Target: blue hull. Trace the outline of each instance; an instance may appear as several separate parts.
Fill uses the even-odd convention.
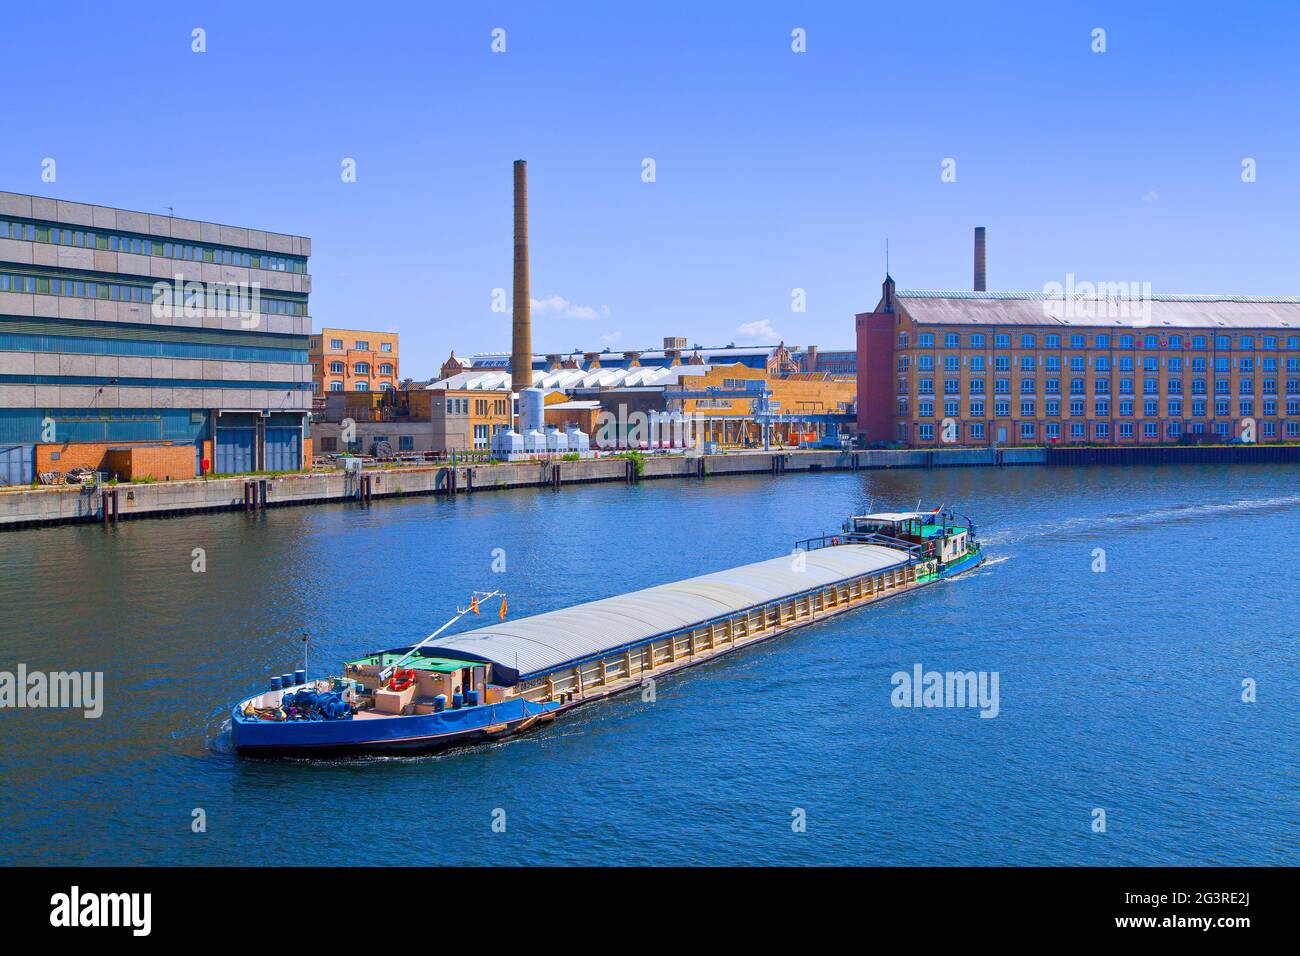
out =
[[[946,566],[940,574],[941,578],[951,577],[974,569],[984,562],[985,556],[982,549]]]
[[[361,718],[315,721],[262,721],[245,719],[238,707],[232,712],[232,738],[236,751],[243,754],[286,755],[339,755],[353,753],[425,752],[509,736],[542,720],[549,720],[562,706],[558,703],[533,703],[515,699],[509,701],[422,715]]]

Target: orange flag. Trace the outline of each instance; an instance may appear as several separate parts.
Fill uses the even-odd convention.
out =
[[[503,595],[503,597],[500,609],[500,618],[503,622],[506,616],[507,608],[507,601],[506,596]]]
[[[478,600],[476,594],[472,599],[470,608],[477,616],[479,613],[479,605]]]

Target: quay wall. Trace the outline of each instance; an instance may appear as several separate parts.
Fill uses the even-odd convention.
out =
[[[249,510],[299,504],[375,499],[410,495],[453,494],[602,482],[714,477],[750,474],[782,475],[792,473],[900,468],[1254,461],[1300,461],[1300,445],[1191,447],[943,449],[751,452],[696,456],[646,456],[638,473],[635,463],[623,458],[446,466],[442,465],[370,469],[356,475],[337,472],[188,480],[93,487],[47,486],[0,489],[0,529],[72,522],[106,521],[222,510]]]

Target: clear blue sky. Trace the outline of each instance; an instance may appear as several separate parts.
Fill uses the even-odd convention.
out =
[[[828,3],[637,3],[213,3],[186,11],[174,3],[8,5],[0,47],[7,89],[0,188],[309,235],[315,324],[400,331],[404,376],[428,377],[447,353],[509,348],[509,316],[491,311],[492,289],[511,285],[511,160],[529,160],[533,296],[570,305],[534,310],[535,349],[647,347],[674,333],[708,345],[772,338],[827,348],[851,346],[854,314],[876,303],[886,237],[900,288],[970,288],[972,226],[988,226],[990,289],[1036,290],[1071,273],[1091,281],[1150,281],[1156,292],[1300,293],[1300,13],[1295,4]],[[358,182],[340,182],[342,158],[357,159]],[[57,183],[40,182],[42,158],[57,159]],[[191,53],[191,28],[207,30],[207,53]],[[791,29],[807,30],[807,54],[791,52]],[[506,29],[507,53],[491,53],[491,30]],[[1242,158],[1256,159],[1258,182],[1242,183]],[[941,161],[956,159],[957,182],[941,183]],[[657,182],[641,182],[642,158],[656,160]],[[1106,29],[1107,53],[1091,52],[1094,27]],[[806,289],[807,312],[791,312],[793,288]]]

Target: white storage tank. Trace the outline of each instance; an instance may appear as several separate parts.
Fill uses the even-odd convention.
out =
[[[546,451],[546,437],[539,429],[532,429],[524,433],[523,438],[525,452],[530,455],[537,454],[544,454]]]
[[[546,429],[545,436],[547,451],[553,454],[563,454],[568,452],[569,448],[569,443],[566,433],[554,427]]]
[[[576,452],[582,457],[590,457],[590,438],[575,425],[570,424],[566,430],[566,436],[568,440],[569,448],[569,452]]]
[[[526,388],[519,393],[520,402],[519,407],[519,430],[526,435],[529,431],[544,429],[544,401],[545,393],[542,389],[532,388]]]
[[[491,448],[494,457],[505,460],[514,460],[525,455],[525,445],[523,437],[516,431],[512,430],[501,429],[492,436]]]

